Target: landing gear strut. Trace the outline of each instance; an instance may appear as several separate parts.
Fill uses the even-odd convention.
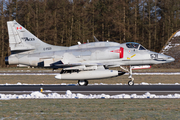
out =
[[[128,72],[129,73],[129,77],[127,77],[131,80],[128,81],[128,85],[131,86],[135,85],[134,84],[134,78],[132,76],[132,72],[133,66],[131,66],[130,65],[129,70],[121,66],[120,67],[120,68]]]
[[[132,68],[134,67],[130,66],[129,71],[129,77],[127,78],[131,79],[128,83],[129,86],[133,86],[134,84],[134,78],[132,76]]]
[[[79,87],[80,86],[87,86],[88,85],[88,81],[86,80],[78,80]]]

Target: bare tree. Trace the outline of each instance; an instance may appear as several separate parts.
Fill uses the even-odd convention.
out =
[[[148,16],[149,26],[148,24],[149,28],[149,38],[148,36],[149,40],[149,49],[151,49],[151,0],[148,0],[148,14],[149,18]]]
[[[4,7],[5,1],[3,0],[1,2],[1,67],[3,67],[4,63],[4,31],[5,23],[4,25],[5,21],[4,15],[5,17],[4,12]]]
[[[35,14],[36,28],[36,36],[39,37],[39,19],[38,21],[39,17],[39,0],[36,0],[35,4],[35,8],[36,10]]]

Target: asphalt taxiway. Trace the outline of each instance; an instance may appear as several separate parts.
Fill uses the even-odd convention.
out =
[[[92,94],[107,94],[111,95],[124,94],[142,94],[148,92],[152,93],[150,94],[162,95],[173,94],[177,93],[180,94],[180,85],[136,85],[132,86],[124,85],[91,85],[85,86],[67,85],[0,85],[0,93],[13,94],[31,93],[33,91],[40,91],[41,87],[42,88],[44,93],[55,92],[62,94],[63,94],[68,90],[72,91],[73,93]]]

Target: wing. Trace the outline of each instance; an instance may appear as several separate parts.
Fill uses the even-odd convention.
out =
[[[81,70],[90,70],[99,68],[99,66],[104,66],[100,63],[76,63],[64,64],[60,61],[52,64],[51,63],[51,67],[54,68],[63,68],[65,70],[73,70],[75,69],[78,70],[76,69]]]

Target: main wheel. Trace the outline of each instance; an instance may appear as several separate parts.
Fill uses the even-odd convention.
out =
[[[87,86],[88,85],[88,81],[86,80],[79,80],[78,82],[79,86]]]
[[[134,83],[131,79],[128,83],[129,86],[133,86],[134,84]]]

